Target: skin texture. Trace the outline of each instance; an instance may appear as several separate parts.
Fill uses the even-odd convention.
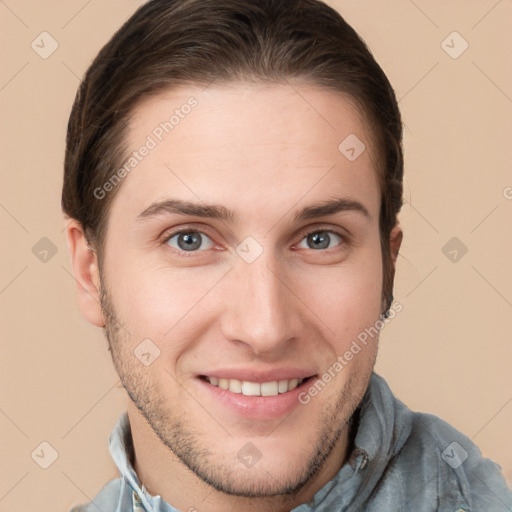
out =
[[[315,397],[277,418],[247,418],[211,397],[198,377],[223,369],[304,368],[319,376],[327,371],[363,329],[373,326],[382,312],[382,265],[378,221],[380,198],[371,138],[356,109],[342,96],[307,84],[234,84],[174,89],[141,101],[133,112],[127,142],[131,152],[142,146],[154,129],[192,96],[199,102],[134,168],[119,187],[110,211],[101,273],[96,253],[88,248],[78,222],[68,223],[67,234],[82,314],[89,322],[106,328],[114,365],[130,398],[128,408],[135,448],[135,468],[146,489],[181,510],[216,511],[237,510],[287,511],[307,501],[336,474],[348,455],[349,420],[365,392],[376,359],[378,340],[373,338]],[[215,219],[169,212],[139,218],[153,203],[172,198],[202,204],[218,204],[235,211],[236,219]],[[294,214],[305,206],[340,198],[360,203],[368,214],[352,209],[297,222]],[[176,228],[200,230],[201,247],[180,257]],[[337,147],[351,133],[365,143],[367,149],[354,161],[349,161]],[[160,354],[148,367],[133,354],[144,339],[150,339]],[[250,264],[236,252],[238,245],[249,235],[263,252]],[[262,457],[251,467],[244,466],[236,454],[250,442]],[[308,232],[333,233],[326,248],[316,249]],[[396,226],[390,241],[395,262],[402,234]]]

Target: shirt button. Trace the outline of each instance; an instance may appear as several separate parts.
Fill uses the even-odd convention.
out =
[[[145,512],[145,510],[143,506],[139,496],[138,495],[135,491],[132,491],[132,500],[133,512]]]
[[[364,469],[366,467],[368,463],[368,459],[369,459],[366,453],[365,452],[362,456],[362,460],[360,465],[360,469]]]

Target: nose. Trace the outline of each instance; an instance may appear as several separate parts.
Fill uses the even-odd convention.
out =
[[[250,348],[255,355],[279,359],[304,330],[301,325],[301,317],[299,307],[300,301],[294,295],[290,278],[276,263],[273,258],[265,257],[265,253],[254,262],[248,263],[240,259],[230,273],[229,279],[224,283],[225,291],[228,295],[227,305],[222,314],[221,326],[225,339],[245,345]]]

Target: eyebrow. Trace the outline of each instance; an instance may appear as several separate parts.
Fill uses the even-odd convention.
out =
[[[235,223],[239,217],[235,212],[221,205],[197,203],[175,199],[166,199],[152,204],[137,216],[137,220],[144,220],[166,214],[170,214],[189,215],[198,217],[209,218]],[[308,205],[296,213],[294,218],[295,222],[302,221],[335,214],[339,212],[351,211],[361,214],[367,218],[371,217],[366,207],[358,201],[346,198],[337,198],[316,204]]]

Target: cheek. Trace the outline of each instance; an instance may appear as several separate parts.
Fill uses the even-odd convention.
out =
[[[330,329],[324,329],[325,336],[323,342],[319,347],[323,352],[321,380],[331,383],[326,386],[326,391],[319,403],[339,403],[341,390],[346,390],[354,385],[362,394],[367,384],[367,379],[374,366],[377,353],[380,330],[377,325],[381,312],[381,274],[378,267],[365,267],[365,271],[341,272],[338,279],[333,279],[328,285],[329,300],[317,301],[322,320]]]
[[[186,333],[192,329],[197,329],[197,314],[207,301],[203,301],[223,276],[225,269],[212,267],[174,268],[159,261],[148,261],[144,258],[133,258],[133,260],[113,266],[108,280],[111,294],[117,307],[118,314],[128,328],[133,339],[151,338],[163,346],[167,339],[186,339]]]
[[[376,244],[373,248],[358,252],[358,257],[347,261],[336,267],[314,268],[295,277],[296,292],[318,316],[328,328],[326,333],[339,354],[346,344],[367,328],[375,324],[381,314],[382,272],[382,262],[380,252],[380,246]]]

